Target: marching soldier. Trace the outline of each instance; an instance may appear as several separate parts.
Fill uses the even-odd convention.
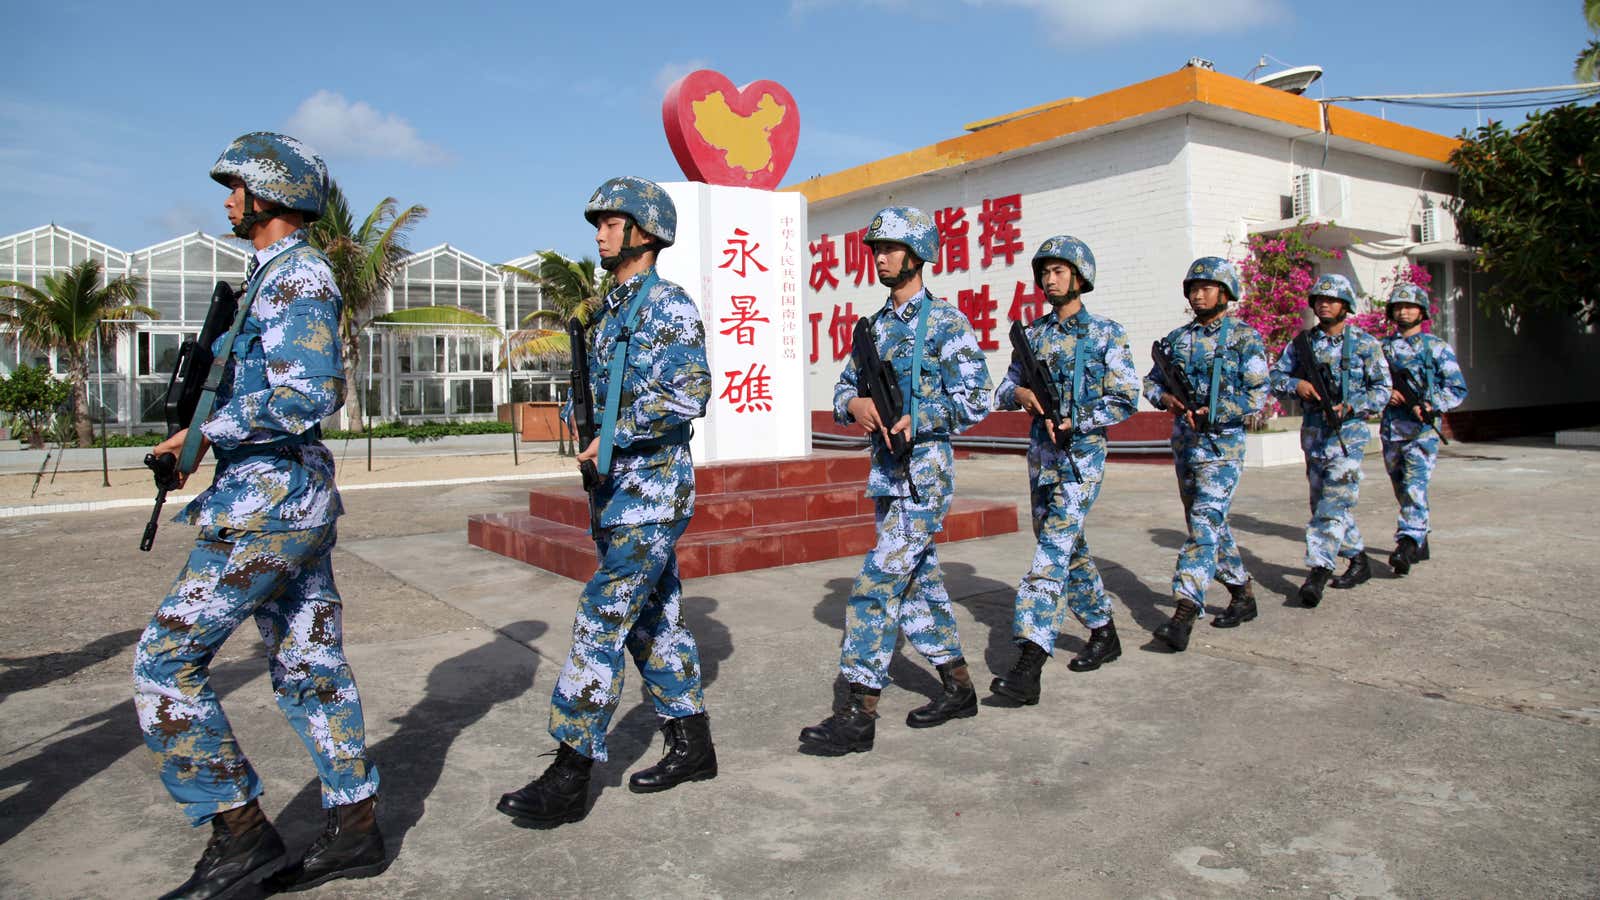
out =
[[[1381,411],[1390,397],[1390,375],[1377,339],[1347,320],[1356,302],[1350,282],[1340,274],[1321,275],[1310,291],[1309,304],[1319,323],[1305,333],[1313,358],[1303,360],[1295,342],[1286,347],[1271,373],[1272,390],[1287,399],[1298,399],[1302,410],[1301,442],[1309,485],[1311,517],[1306,530],[1306,562],[1311,571],[1299,590],[1299,598],[1308,608],[1320,604],[1326,586],[1346,590],[1371,579],[1370,564],[1354,516],[1362,474],[1361,466],[1370,433],[1364,419]],[[1323,398],[1309,379],[1314,367],[1325,375],[1326,386],[1338,396]],[[1336,556],[1349,560],[1346,571],[1337,577],[1332,576]],[[1333,404],[1332,416],[1322,408],[1324,400]]]
[[[1025,335],[1033,353],[1055,382],[1063,428],[1069,434],[1064,449],[1039,397],[1023,383],[1022,364],[1016,355],[995,393],[997,409],[1022,409],[1034,415],[1028,456],[1033,528],[1039,544],[1030,570],[1020,581],[1015,602],[1013,638],[1020,652],[1009,672],[992,680],[991,692],[1027,706],[1039,702],[1041,669],[1052,654],[1067,609],[1092,633],[1084,649],[1067,664],[1073,672],[1091,671],[1117,659],[1121,652],[1110,602],[1086,544],[1083,522],[1101,490],[1106,453],[1105,429],[1134,414],[1140,387],[1124,328],[1113,320],[1089,313],[1081,297],[1094,289],[1096,269],[1092,251],[1076,237],[1061,235],[1046,239],[1031,259],[1036,282],[1052,309],[1029,325]]]
[[[304,227],[323,213],[330,181],[323,161],[297,139],[260,131],[239,137],[222,153],[209,175],[231,191],[224,205],[236,235],[253,245],[239,324],[212,347],[215,353],[232,337],[231,355],[213,413],[201,426],[200,457],[210,448],[217,459],[213,482],[175,518],[200,527],[197,545],[137,645],[134,670],[136,707],[145,742],[158,759],[163,783],[195,827],[210,823],[213,834],[190,879],[166,897],[211,898],[274,875],[286,859],[285,845],[258,805],[263,785],[237,741],[209,680],[209,664],[233,630],[253,617],[266,645],[277,703],[316,761],[327,827],[300,859],[277,876],[275,888],[296,890],[337,878],[373,876],[385,867],[385,847],[374,816],[380,775],[367,756],[361,700],[343,649],[341,607],[330,559],[342,506],[334,481],[334,459],[320,440],[319,422],[341,407],[345,388],[338,335],[342,301],[326,257],[307,243]],[[154,448],[154,454],[180,454],[189,431],[184,428]]]
[[[1397,523],[1396,546],[1388,561],[1396,575],[1406,575],[1414,564],[1428,559],[1429,508],[1428,491],[1438,452],[1440,437],[1437,415],[1461,405],[1468,391],[1454,352],[1446,341],[1422,331],[1422,323],[1429,319],[1427,293],[1420,287],[1402,283],[1394,288],[1384,311],[1398,332],[1383,341],[1383,350],[1392,374],[1405,371],[1423,399],[1421,407],[1408,406],[1399,390],[1392,390],[1381,420],[1380,435],[1385,465],[1400,509]]]
[[[981,420],[988,412],[989,377],[984,356],[965,316],[955,307],[925,290],[922,278],[923,265],[938,255],[938,233],[932,216],[912,207],[886,207],[875,216],[863,240],[873,250],[879,281],[891,290],[884,307],[872,317],[872,337],[883,359],[895,369],[908,410],[895,422],[881,421],[871,399],[862,396],[854,357],[844,368],[834,392],[835,419],[842,424],[858,423],[872,439],[873,464],[866,491],[876,502],[877,544],[867,555],[847,609],[840,668],[849,685],[847,703],[819,724],[802,730],[799,740],[809,752],[832,756],[872,749],[880,694],[889,680],[888,669],[898,630],[937,668],[943,691],[933,701],[908,713],[907,726],[922,728],[977,714],[977,700],[933,542],[952,500],[955,464],[949,437]],[[887,446],[891,433],[914,442],[907,464],[895,464]]]
[[[1268,367],[1264,346],[1257,331],[1228,315],[1228,307],[1240,298],[1239,278],[1233,263],[1215,256],[1195,260],[1182,284],[1195,320],[1170,332],[1163,343],[1170,351],[1172,365],[1188,381],[1196,408],[1185,408],[1157,366],[1145,377],[1145,397],[1156,407],[1174,413],[1171,441],[1180,497],[1185,513],[1188,536],[1178,556],[1172,587],[1176,607],[1171,621],[1158,628],[1154,636],[1178,653],[1186,649],[1195,619],[1205,613],[1204,594],[1215,577],[1230,593],[1230,606],[1212,620],[1213,627],[1233,628],[1258,616],[1251,583],[1228,524],[1228,512],[1240,477],[1245,448],[1244,420],[1263,406],[1267,393]]]
[[[672,200],[657,183],[626,175],[605,181],[589,199],[583,215],[594,228],[601,264],[616,280],[589,335],[588,357],[592,391],[597,410],[604,402],[601,432],[578,456],[579,463],[593,463],[602,478],[592,495],[598,568],[583,590],[575,616],[572,645],[552,697],[548,731],[559,743],[549,768],[522,789],[503,795],[496,808],[523,827],[550,827],[585,817],[593,762],[607,759],[606,731],[620,699],[627,651],[639,670],[659,718],[668,749],[660,762],[629,777],[633,792],[654,792],[717,776],[717,763],[704,704],[698,648],[685,622],[675,545],[691,521],[695,498],[693,466],[688,445],[692,420],[704,416],[711,389],[702,321],[696,305],[681,286],[660,278],[654,266],[658,253],[675,242],[676,212]]]

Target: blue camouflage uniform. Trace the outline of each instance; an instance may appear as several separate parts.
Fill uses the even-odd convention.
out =
[[[1439,434],[1434,427],[1426,425],[1407,408],[1397,405],[1385,406],[1380,425],[1380,436],[1385,466],[1400,508],[1395,538],[1408,537],[1421,546],[1429,532],[1428,490],[1439,447]],[[1432,334],[1420,333],[1408,338],[1393,334],[1382,342],[1383,353],[1391,369],[1406,369],[1433,408],[1442,412],[1458,407],[1467,396],[1467,386],[1455,355],[1448,343]]]
[[[935,667],[963,656],[957,628],[933,540],[953,499],[954,457],[949,438],[987,416],[990,380],[985,359],[964,313],[924,289],[895,310],[891,299],[872,319],[873,333],[881,358],[896,370],[907,405],[912,401],[912,356],[918,319],[925,307],[928,319],[920,381],[915,387],[918,411],[912,425],[915,441],[907,465],[896,464],[879,436],[872,436],[872,464],[866,492],[876,503],[877,544],[867,555],[848,606],[840,669],[849,682],[880,690],[889,682],[888,670],[897,630]],[[853,424],[847,405],[859,397],[858,376],[853,356],[843,370],[834,390],[834,418],[841,424]]]
[[[361,702],[342,644],[341,603],[330,566],[337,519],[343,510],[335,484],[333,455],[320,441],[319,421],[342,406],[344,385],[338,330],[342,302],[326,258],[297,231],[254,254],[247,282],[258,290],[236,339],[213,414],[200,426],[217,459],[213,483],[174,518],[201,527],[196,547],[137,645],[134,669],[137,711],[145,742],[159,760],[163,782],[195,826],[262,793],[262,784],[245,756],[208,681],[210,660],[234,629],[253,616],[267,646],[271,679],[279,706],[315,760],[321,782],[323,807],[354,803],[376,793],[380,778],[367,757]]]
[[[1106,456],[1105,429],[1130,417],[1136,409],[1140,383],[1123,326],[1083,308],[1063,322],[1052,310],[1034,321],[1025,332],[1037,360],[1052,374],[1062,406],[1059,414],[1072,420],[1070,454],[1051,441],[1042,417],[1032,423],[1028,456],[1033,529],[1039,544],[1031,567],[1019,584],[1014,613],[1014,640],[1032,642],[1052,655],[1066,608],[1087,628],[1097,629],[1111,622],[1111,604],[1089,552],[1083,530],[1084,520],[1100,492]],[[1014,359],[994,394],[997,409],[1020,409],[1015,393],[1023,378],[1021,361]],[[1075,354],[1082,356],[1081,378],[1073,371]],[[1074,398],[1074,382],[1081,381],[1081,392]]]
[[[1292,341],[1285,349],[1271,372],[1271,388],[1287,403],[1299,404],[1302,412],[1301,444],[1305,457],[1311,515],[1306,532],[1306,564],[1312,568],[1333,569],[1336,557],[1354,559],[1366,549],[1354,517],[1362,474],[1361,467],[1370,433],[1365,418],[1379,413],[1386,405],[1391,387],[1390,376],[1377,339],[1348,321],[1339,336],[1330,336],[1317,326],[1308,331],[1316,362],[1327,366],[1336,384],[1345,384],[1344,401],[1352,410],[1343,423],[1327,423],[1318,403],[1300,401],[1295,393],[1299,363]]]
[[[679,285],[660,279],[652,267],[608,292],[589,337],[588,356],[592,390],[598,410],[607,395],[610,362],[624,331],[626,313],[641,290],[646,292],[629,336],[610,470],[593,495],[599,526],[593,533],[600,565],[582,592],[575,615],[572,646],[553,693],[548,730],[554,738],[592,759],[607,760],[606,731],[620,699],[625,667],[624,650],[631,654],[660,718],[673,719],[705,712],[697,645],[685,622],[675,545],[692,518],[695,498],[694,471],[688,443],[691,420],[704,416],[711,389],[702,321],[695,303]]]
[[[1204,595],[1213,578],[1236,588],[1250,581],[1228,522],[1229,509],[1240,477],[1245,450],[1244,419],[1262,409],[1267,395],[1268,369],[1264,345],[1255,329],[1223,314],[1206,326],[1195,320],[1167,334],[1175,366],[1185,372],[1196,393],[1196,408],[1209,407],[1210,431],[1196,432],[1182,416],[1174,416],[1171,440],[1178,486],[1186,518],[1188,536],[1180,551],[1172,584],[1174,596],[1191,600],[1204,615]],[[1144,380],[1146,400],[1161,410],[1171,386],[1164,383],[1158,368],[1153,368]],[[1210,397],[1214,376],[1218,397]]]

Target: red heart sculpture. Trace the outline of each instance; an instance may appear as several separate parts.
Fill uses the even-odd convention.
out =
[[[799,111],[791,95],[781,84],[759,79],[736,89],[728,78],[714,70],[703,69],[686,74],[668,89],[661,108],[668,142],[679,165],[689,179],[711,184],[769,189],[777,188],[793,159],[799,135]]]

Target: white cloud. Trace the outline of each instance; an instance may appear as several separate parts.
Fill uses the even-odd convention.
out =
[[[1050,30],[1047,40],[1057,44],[1070,44],[1083,40],[1128,38],[1155,32],[1215,32],[1237,28],[1242,24],[1257,25],[1282,18],[1287,13],[1282,0],[1213,0],[1198,16],[1192,0],[1050,0],[964,0],[971,6],[1010,6],[1036,12]]]
[[[680,62],[670,62],[664,65],[657,71],[653,82],[657,94],[664,96],[667,90],[677,81],[684,76],[696,70],[711,68],[711,64],[709,60],[701,58]]]
[[[442,164],[450,161],[450,154],[437,145],[422,140],[411,123],[396,115],[383,113],[362,101],[349,101],[340,94],[321,89],[303,102],[287,122],[285,130],[322,153],[349,158],[393,158],[421,164]]]

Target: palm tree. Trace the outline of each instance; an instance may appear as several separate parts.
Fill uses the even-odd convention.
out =
[[[1574,79],[1579,82],[1584,83],[1600,80],[1600,40],[1591,39],[1586,47],[1575,60]],[[1587,26],[1592,33],[1600,33],[1600,0],[1584,0],[1584,13]]]
[[[376,316],[375,310],[404,260],[411,252],[405,241],[410,230],[429,214],[427,208],[414,204],[401,211],[395,198],[385,197],[357,228],[347,200],[337,183],[332,181],[324,214],[307,228],[308,240],[327,256],[344,303],[340,327],[347,391],[357,399],[344,407],[345,428],[363,428],[362,398],[355,388],[360,367],[360,335]]]
[[[510,336],[510,357],[513,364],[528,360],[566,361],[570,355],[570,344],[564,329],[568,320],[575,317],[587,325],[613,285],[611,273],[598,269],[594,259],[571,260],[552,250],[538,252],[538,266],[533,270],[502,264],[500,269],[538,285],[545,307],[530,313],[519,323],[521,328]]]
[[[43,289],[18,281],[0,281],[0,290],[10,290],[11,294],[0,294],[0,323],[14,327],[23,343],[42,349],[54,350],[65,366],[72,391],[77,438],[80,446],[92,446],[93,436],[88,390],[91,344],[96,339],[102,321],[110,323],[112,333],[132,331],[135,316],[143,315],[151,319],[160,318],[157,310],[131,302],[138,296],[139,280],[128,275],[102,281],[102,265],[92,258],[75,264],[68,269],[43,277]]]

